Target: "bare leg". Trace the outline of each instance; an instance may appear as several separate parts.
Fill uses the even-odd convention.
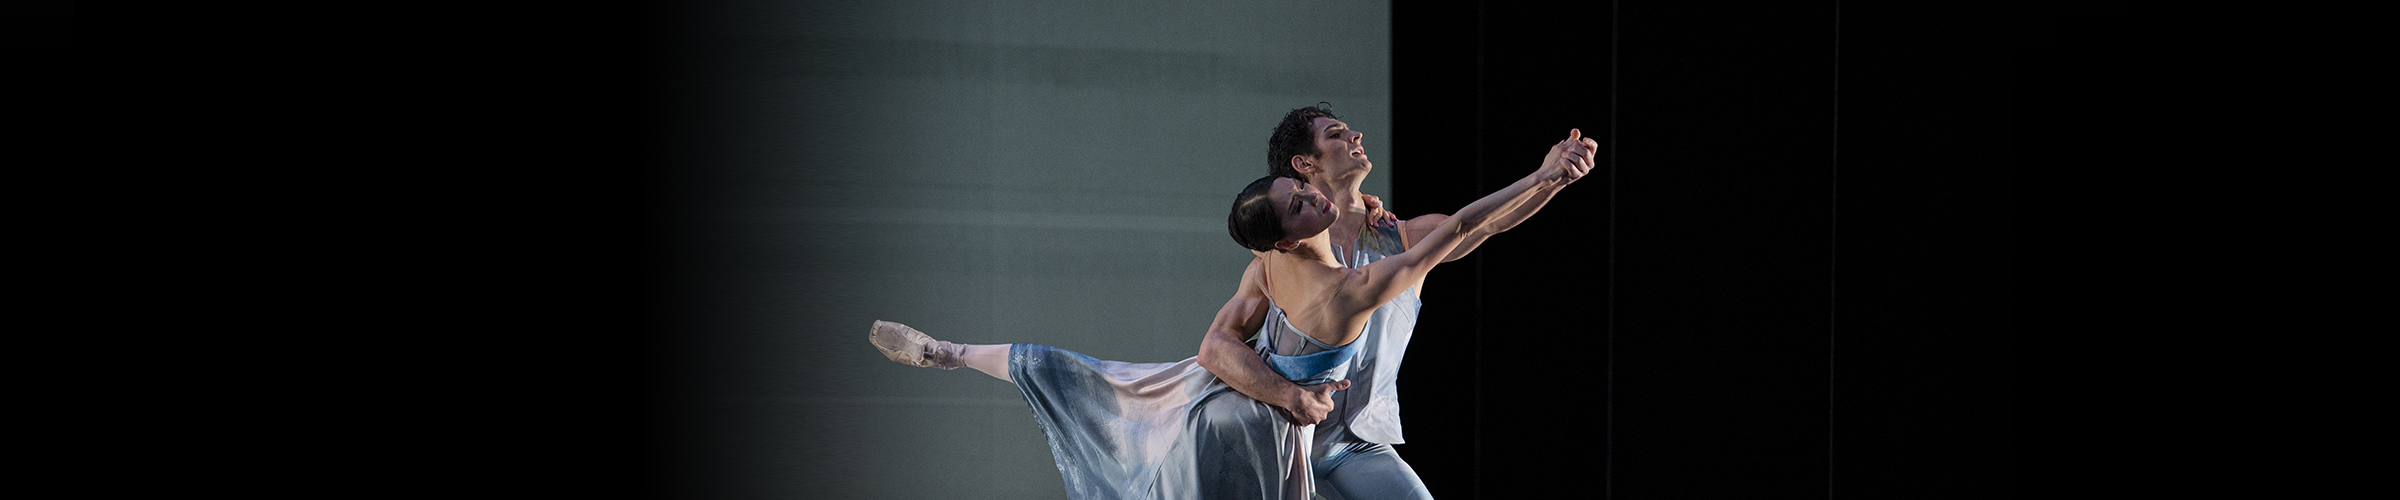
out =
[[[959,357],[963,359],[965,366],[975,369],[1004,381],[1014,383],[1009,374],[1008,357],[1013,344],[952,344],[960,347]]]
[[[876,321],[870,329],[870,342],[893,361],[911,366],[932,367],[950,370],[963,366],[970,367],[1005,381],[1011,381],[1008,372],[1008,357],[1011,344],[959,344],[937,340],[908,326],[888,321]]]

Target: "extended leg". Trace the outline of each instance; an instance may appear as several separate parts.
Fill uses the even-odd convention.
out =
[[[1004,381],[1013,383],[1009,374],[1008,357],[1012,344],[952,344],[958,347],[956,356],[963,360],[964,365],[992,376]]]
[[[950,371],[963,366],[975,369],[1005,381],[1011,381],[1008,372],[1008,354],[1011,344],[990,344],[986,345],[960,344],[936,340],[921,332],[902,324],[877,320],[870,329],[870,342],[891,360],[906,365],[922,367],[935,367]]]

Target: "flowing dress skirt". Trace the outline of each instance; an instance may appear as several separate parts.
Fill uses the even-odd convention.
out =
[[[1070,499],[1306,499],[1312,488],[1308,458],[1311,426],[1294,426],[1279,409],[1236,392],[1198,364],[1196,357],[1173,363],[1135,363],[1101,360],[1074,352],[1036,344],[1015,344],[1010,350],[1009,369],[1047,439]],[[1306,384],[1327,381],[1320,374]]]

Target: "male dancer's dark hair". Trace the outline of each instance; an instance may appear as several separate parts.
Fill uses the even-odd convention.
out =
[[[1314,145],[1314,131],[1311,126],[1314,119],[1319,117],[1339,119],[1330,111],[1330,104],[1321,101],[1318,106],[1304,107],[1290,111],[1275,128],[1268,142],[1269,175],[1306,180],[1290,166],[1290,158],[1294,156],[1315,156],[1319,154]]]

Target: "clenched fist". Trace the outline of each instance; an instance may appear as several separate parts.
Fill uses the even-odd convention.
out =
[[[1540,170],[1545,178],[1561,180],[1562,185],[1572,183],[1588,173],[1595,165],[1598,146],[1595,140],[1581,136],[1579,129],[1571,129],[1569,137],[1554,145],[1545,157]]]

